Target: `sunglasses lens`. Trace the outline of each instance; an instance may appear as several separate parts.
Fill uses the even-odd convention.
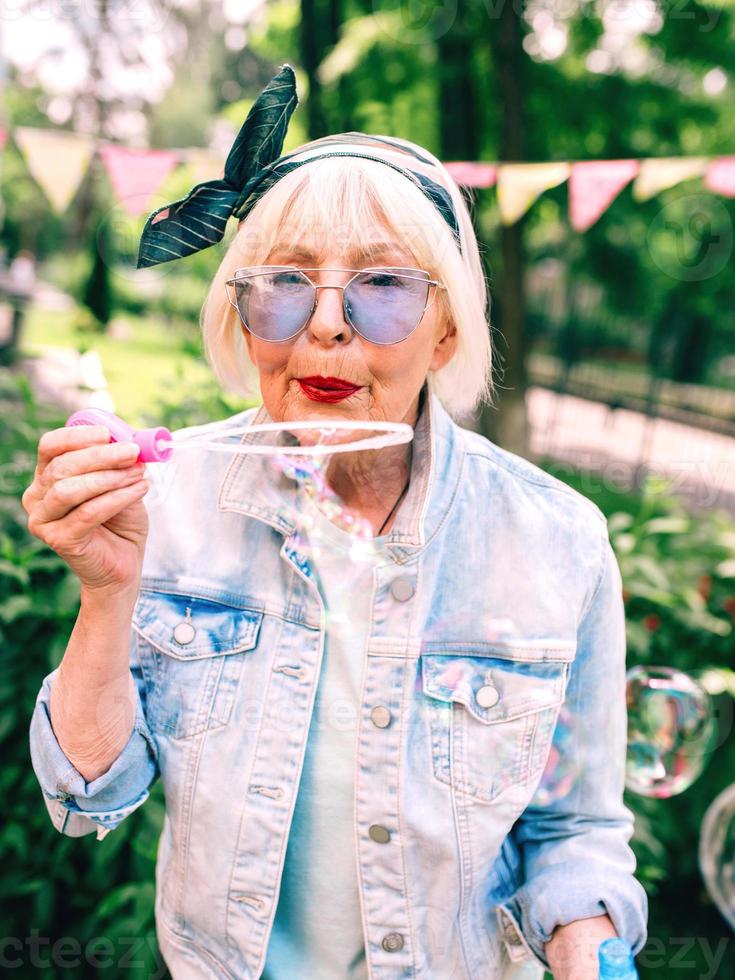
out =
[[[375,270],[367,270],[354,278],[347,286],[344,294],[347,313],[356,330],[369,342],[376,344],[392,344],[404,339],[418,326],[425,308],[429,289],[428,274],[420,270],[383,268]],[[261,339],[273,342],[286,340],[296,335],[307,321],[313,308],[315,291],[307,276],[298,270],[283,269],[235,278],[233,285],[235,301],[241,316],[251,333]]]
[[[296,270],[284,270],[248,276],[234,281],[235,300],[241,316],[250,331],[258,338],[269,341],[282,341],[294,336],[307,320],[313,303],[314,291],[308,279]]]
[[[428,276],[419,270],[410,272],[396,269],[380,269],[363,273],[350,283],[345,292],[345,297],[351,319],[356,328],[365,339],[374,344],[390,344],[405,339],[418,325],[426,304],[429,287]]]

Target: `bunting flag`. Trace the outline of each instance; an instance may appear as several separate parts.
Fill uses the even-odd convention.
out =
[[[499,166],[497,178],[497,194],[501,220],[503,224],[510,225],[519,220],[542,193],[564,182],[569,176],[570,164],[566,162],[513,164]]]
[[[473,187],[490,187],[496,182],[496,165],[469,161],[453,161],[445,164],[446,168],[456,182],[464,186]]]
[[[60,214],[66,210],[76,191],[89,165],[93,147],[92,141],[89,137],[66,131],[15,126],[12,135],[24,158],[31,174],[46,195],[55,211]]]
[[[585,231],[595,223],[625,186],[635,177],[639,169],[639,162],[633,158],[628,160],[588,161],[573,163],[569,179],[569,210],[570,222],[575,231]]]
[[[139,216],[150,211],[151,198],[180,159],[180,152],[176,150],[157,150],[130,148],[114,144],[100,147],[100,155],[116,195],[123,208],[132,216]]]
[[[640,171],[633,186],[632,194],[635,200],[641,202],[649,199],[658,193],[683,181],[703,175],[707,169],[709,161],[707,157],[682,157],[680,158],[649,158],[641,161]]]
[[[704,180],[705,186],[713,192],[729,197],[735,197],[735,156],[726,156],[714,160],[707,170]]]
[[[707,191],[735,199],[735,154],[716,157],[667,157],[635,159],[533,163],[470,161],[447,161],[445,167],[459,186],[478,188],[496,187],[501,222],[507,226],[519,220],[543,192],[569,180],[568,199],[570,225],[579,233],[590,228],[632,180],[632,198],[640,203],[691,178],[702,177]],[[130,215],[136,217],[152,211],[152,199],[170,173],[181,163],[191,169],[191,185],[223,178],[225,156],[208,148],[193,147],[164,150],[125,147],[54,128],[0,127],[0,161],[9,136],[13,138],[33,178],[37,181],[57,213],[65,212],[89,166],[93,152],[99,152],[115,196]]]

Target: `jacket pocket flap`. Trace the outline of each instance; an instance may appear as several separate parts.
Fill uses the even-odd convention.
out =
[[[568,662],[551,660],[529,662],[482,656],[478,657],[449,654],[421,654],[422,689],[425,695],[449,703],[455,701],[464,705],[473,717],[486,724],[502,722],[558,705],[563,701]]]
[[[133,613],[132,626],[143,638],[159,650],[177,659],[186,660],[227,655],[255,648],[263,617],[263,611],[235,607],[208,599],[176,594],[141,590]]]

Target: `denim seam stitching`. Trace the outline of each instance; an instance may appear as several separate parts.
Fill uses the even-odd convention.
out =
[[[606,532],[601,537],[602,550],[601,561],[601,565],[595,585],[591,595],[584,607],[579,620],[575,626],[578,633],[595,600],[600,590],[607,566],[607,546],[610,540]]]
[[[577,501],[584,504],[594,513],[597,518],[607,525],[607,517],[593,501],[559,481],[562,485],[558,486],[553,483],[545,481],[523,472],[506,461],[501,459],[493,454],[488,455],[468,449],[466,455],[482,459],[498,467],[532,485],[557,492],[573,501]]]

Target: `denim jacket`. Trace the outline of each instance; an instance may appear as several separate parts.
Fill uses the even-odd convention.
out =
[[[361,707],[356,723],[354,842],[367,964],[371,980],[535,978],[549,966],[543,948],[557,925],[606,913],[637,954],[646,942],[647,897],[634,875],[633,814],[623,803],[626,744],[625,636],[621,578],[604,516],[595,504],[537,466],[453,422],[428,381],[415,431],[410,486],[375,565]],[[155,914],[159,945],[175,980],[259,978],[263,972],[322,656],[326,614],[291,511],[267,490],[274,478],[268,456],[189,450],[148,468],[150,530],[130,638],[130,667],[137,686],[136,720],[129,742],[107,772],[87,783],[61,750],[50,726],[48,701],[55,670],[44,679],[29,726],[32,761],[52,823],[67,837],[96,832],[100,840],[147,799],[153,781],[162,780],[166,809],[157,860]],[[269,442],[273,432],[226,436],[228,425],[270,421],[263,405],[208,427],[233,441]],[[564,787],[542,792],[552,773],[566,774]]]

